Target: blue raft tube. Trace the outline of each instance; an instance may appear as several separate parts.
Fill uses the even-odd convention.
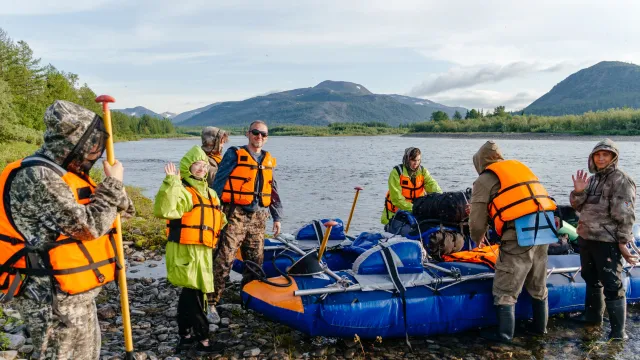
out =
[[[494,325],[496,320],[492,294],[492,280],[495,272],[487,265],[473,263],[451,262],[433,263],[425,262],[426,255],[420,242],[389,234],[369,234],[341,247],[334,255],[339,261],[334,260],[333,269],[329,266],[328,254],[318,263],[316,250],[305,251],[293,244],[287,244],[287,250],[297,255],[297,262],[292,267],[292,260],[288,260],[289,274],[251,282],[243,288],[242,299],[246,306],[273,320],[312,336],[352,337],[356,334],[362,338],[420,336],[459,332]],[[549,255],[547,284],[549,295],[549,313],[554,314],[584,310],[585,283],[580,274],[579,254]],[[623,279],[628,303],[640,302],[640,269],[625,266]],[[531,318],[531,299],[524,290],[516,307],[516,317],[520,319]],[[292,270],[307,257],[313,259],[319,266],[304,274],[293,275]],[[640,227],[633,228],[640,241]]]

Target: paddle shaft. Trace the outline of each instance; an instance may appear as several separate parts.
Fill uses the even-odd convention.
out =
[[[356,191],[354,199],[352,205],[350,213],[347,224],[345,230],[345,234],[348,233],[350,225],[355,208],[359,194],[360,190],[362,190],[362,188],[358,187],[355,188]]]
[[[126,271],[125,262],[122,239],[121,222],[120,214],[117,214],[115,222],[117,231],[115,235],[116,246],[118,261],[121,268],[118,272],[118,282],[120,293],[121,311],[122,315],[126,355],[128,359],[133,359],[133,344],[128,295],[126,276]],[[113,142],[113,136],[111,119],[108,101],[102,102],[103,110],[103,117],[105,129],[109,136],[106,143],[106,148],[107,162],[112,166],[115,162],[115,158]],[[99,102],[100,97],[95,101]]]

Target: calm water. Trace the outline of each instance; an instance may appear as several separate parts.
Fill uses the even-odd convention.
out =
[[[270,137],[265,149],[277,158],[278,164],[276,175],[285,212],[283,231],[292,232],[310,220],[329,217],[338,217],[347,221],[354,195],[354,186],[363,186],[365,190],[360,193],[350,231],[353,235],[363,231],[378,231],[382,229],[379,221],[387,188],[387,178],[393,166],[401,162],[404,149],[410,146],[420,147],[424,164],[444,191],[457,191],[470,187],[477,176],[471,158],[485,140],[475,139],[409,138],[394,136],[375,137],[342,137],[320,138],[294,137]],[[559,203],[568,204],[568,196],[573,187],[571,177],[579,169],[587,169],[587,157],[596,142],[590,141],[529,140],[498,140],[505,157],[518,159],[528,165],[539,177],[550,193]],[[163,164],[169,161],[178,162],[190,147],[199,143],[199,139],[179,140],[166,140],[162,139],[120,143],[115,144],[117,157],[125,166],[125,183],[143,188],[146,195],[153,199],[164,177]],[[640,179],[640,147],[633,142],[618,142],[621,153],[620,166],[634,178]],[[234,136],[230,138],[230,146],[246,145],[246,137]]]
[[[364,231],[382,231],[379,220],[387,187],[387,178],[392,167],[401,162],[404,149],[409,146],[420,147],[424,164],[445,191],[462,190],[471,186],[477,175],[472,163],[472,156],[486,140],[474,139],[406,138],[395,136],[379,137],[338,137],[328,138],[272,137],[265,148],[278,158],[276,174],[285,211],[283,231],[292,232],[310,220],[326,217],[340,217],[346,222],[354,195],[353,186],[362,186],[366,189],[360,194],[351,229],[352,235]],[[606,344],[607,324],[604,331],[591,331],[559,317],[554,317],[549,324],[549,335],[539,340],[522,340],[510,347],[491,347],[492,358],[543,359],[640,359],[640,310],[631,306],[626,329],[633,340],[622,344]],[[525,140],[498,140],[505,156],[521,160],[535,172],[559,203],[567,204],[572,185],[571,176],[578,169],[586,169],[586,158],[597,141]],[[199,143],[198,139],[184,140],[148,140],[115,144],[117,157],[125,165],[125,183],[143,188],[146,195],[153,199],[164,177],[163,165],[168,161],[178,162],[189,148]],[[634,178],[640,179],[640,147],[631,141],[618,143],[621,151],[621,167]],[[461,344],[477,342],[477,333],[456,334]],[[244,145],[247,139],[239,136],[230,138],[230,145]],[[468,349],[468,354],[484,359],[487,353]],[[164,275],[164,266],[156,268],[159,276]]]

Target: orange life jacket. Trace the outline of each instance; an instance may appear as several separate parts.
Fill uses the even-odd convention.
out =
[[[394,169],[398,172],[400,184],[402,191],[402,195],[407,201],[411,202],[415,199],[424,196],[425,192],[424,185],[424,176],[422,175],[422,171],[423,167],[421,165],[418,171],[419,174],[415,177],[415,182],[411,181],[411,177],[403,175],[403,165],[401,164],[394,167]],[[385,204],[386,208],[389,212],[394,213],[397,211],[397,207],[391,202],[390,196],[390,192],[388,191],[385,198]]]
[[[209,199],[204,198],[191,186],[187,183],[183,181],[183,185],[192,195],[193,206],[192,210],[184,214],[181,219],[167,220],[167,240],[182,244],[191,244],[204,245],[212,248],[216,247],[219,238],[222,225],[222,216],[219,200],[211,195]]]
[[[271,198],[273,178],[273,170],[276,166],[276,159],[271,156],[270,153],[265,151],[263,158],[260,164],[257,163],[245,147],[235,148],[237,159],[237,165],[229,176],[227,181],[224,186],[222,196],[222,202],[240,205],[250,205],[253,201],[255,196],[259,196],[259,204],[263,207],[268,207],[271,203]]]
[[[498,257],[499,251],[499,245],[492,245],[490,246],[486,246],[482,248],[475,248],[471,250],[465,251],[456,252],[451,254],[446,255],[442,255],[442,259],[446,262],[464,262],[485,264],[495,270],[495,265]]]
[[[213,155],[207,155],[208,157],[212,159],[219,165],[222,159],[222,155],[220,154],[217,154]]]
[[[19,293],[26,277],[31,276],[52,276],[62,291],[71,294],[79,294],[103,285],[115,279],[116,271],[120,267],[117,261],[114,235],[115,231],[115,221],[108,233],[93,240],[83,241],[60,234],[54,243],[47,243],[40,250],[26,247],[25,238],[16,228],[11,215],[9,191],[12,182],[18,170],[33,166],[44,166],[56,172],[69,187],[78,204],[86,205],[91,202],[90,197],[94,194],[96,185],[91,179],[81,177],[64,169],[47,159],[39,157],[29,157],[9,164],[0,175],[0,226],[0,289],[5,295],[6,302]],[[45,269],[41,268],[38,258],[42,259]]]
[[[556,209],[555,203],[537,177],[527,166],[516,160],[507,160],[494,163],[488,166],[484,171],[490,171],[496,174],[500,181],[500,188],[497,194],[491,200],[488,206],[488,210],[495,229],[498,235],[501,236],[503,232],[503,227],[505,223],[539,211],[552,211]]]

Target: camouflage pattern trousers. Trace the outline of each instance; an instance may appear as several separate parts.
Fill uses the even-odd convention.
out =
[[[507,240],[502,242],[498,258],[495,267],[495,274],[493,286],[494,305],[515,305],[523,287],[524,286],[532,297],[539,300],[545,300],[548,295],[546,280],[547,276],[548,245],[538,245],[530,247],[523,247],[519,245],[516,240]]]
[[[209,294],[209,302],[215,304],[219,301],[225,287],[225,282],[228,278],[235,257],[239,248],[243,260],[249,260],[261,266],[263,262],[264,236],[266,228],[266,221],[269,215],[266,209],[254,212],[247,212],[240,207],[236,206],[230,208],[229,205],[224,205],[223,209],[227,215],[227,224],[223,231],[214,254],[213,266],[214,278],[214,294]],[[251,273],[247,271],[245,266],[242,282],[242,286],[255,278]]]
[[[69,325],[65,324],[53,311],[51,304],[46,302],[38,302],[22,296],[13,300],[9,305],[19,311],[27,327],[34,345],[34,352],[31,359],[82,360],[90,360],[99,359],[101,344],[101,335],[97,315],[95,300],[101,289],[100,287],[84,293],[75,295],[58,294],[57,297],[59,313],[69,319]]]

